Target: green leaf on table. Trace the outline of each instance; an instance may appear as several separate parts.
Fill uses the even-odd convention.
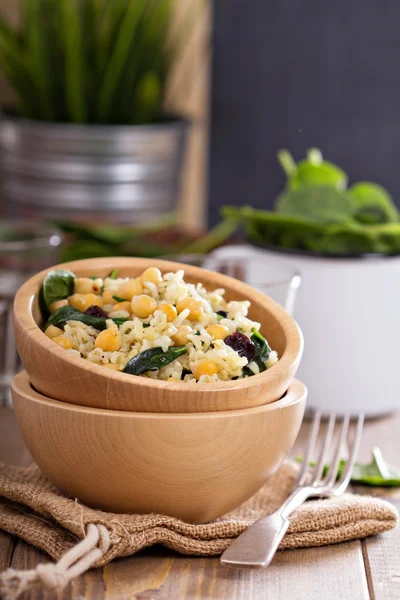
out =
[[[99,330],[103,330],[107,328],[106,321],[109,319],[113,320],[116,325],[120,325],[129,319],[120,317],[110,318],[92,316],[80,311],[72,306],[63,306],[53,313],[49,318],[44,328],[45,329],[51,325],[62,328],[66,323],[68,321],[78,321]]]
[[[323,161],[321,151],[315,148],[309,148],[306,159],[301,161],[296,164],[290,153],[286,150],[280,150],[277,155],[279,161],[288,179],[287,184],[289,188],[296,189],[304,185],[319,186],[327,186],[341,191],[346,189],[347,181],[347,176],[345,172],[335,164],[327,161]]]
[[[379,448],[373,448],[371,462],[366,464],[356,463],[353,468],[351,479],[351,483],[366,485],[374,487],[396,487],[400,486],[400,469],[389,465],[384,459]],[[347,461],[341,460],[338,469],[337,480],[342,474]],[[325,465],[323,472],[323,477],[327,474],[329,466]],[[302,457],[297,457],[295,462],[303,463]],[[310,462],[309,465],[315,468],[315,462]]]
[[[383,186],[370,182],[359,182],[348,188],[348,194],[350,194],[357,209],[354,218],[363,223],[368,224],[395,222],[399,222],[399,214],[395,205],[389,193]]]
[[[352,482],[373,486],[386,487],[395,487],[400,486],[400,469],[389,465],[385,461],[379,448],[374,448],[372,451],[372,458],[370,464],[362,464],[356,463],[353,469],[352,476]]]
[[[350,219],[354,216],[356,209],[351,197],[345,192],[339,191],[332,187],[325,185],[304,185],[296,189],[287,189],[278,196],[275,207],[278,213],[283,214],[306,218],[321,223],[339,223]]]
[[[167,365],[187,352],[187,346],[177,346],[169,348],[165,353],[160,347],[151,348],[143,351],[131,359],[124,367],[123,372],[134,375],[140,375],[145,372],[157,370]]]

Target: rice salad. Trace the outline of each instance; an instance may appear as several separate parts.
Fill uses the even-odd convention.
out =
[[[149,267],[138,278],[120,278],[115,270],[105,278],[91,277],[77,277],[69,271],[57,270],[48,273],[43,283],[40,294],[40,305],[45,322],[44,333],[68,352],[105,368],[159,380],[207,383],[232,380],[255,375],[272,367],[278,360],[277,352],[271,349],[260,331],[260,324],[247,317],[251,302],[235,300],[228,302],[224,299],[225,289],[208,290],[200,283],[194,284],[185,282],[183,269],[163,275],[158,268]]]

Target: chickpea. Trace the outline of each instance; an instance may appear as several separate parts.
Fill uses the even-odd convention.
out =
[[[165,303],[160,305],[157,309],[165,314],[167,322],[170,322],[174,320],[177,316],[177,311],[175,307],[171,304]]]
[[[104,351],[118,351],[121,347],[122,341],[121,334],[117,327],[111,327],[100,332],[95,341],[95,348],[100,348]]]
[[[61,300],[55,301],[50,304],[49,309],[51,313],[53,313],[60,308],[69,304],[67,299],[63,299]]]
[[[54,342],[65,349],[71,349],[73,348],[73,344],[71,340],[65,336],[64,335],[60,335],[52,338]]]
[[[132,314],[131,302],[127,301],[123,301],[125,302],[121,302],[114,305],[112,309],[112,312],[123,311],[127,312],[130,314]]]
[[[222,325],[216,324],[207,327],[206,330],[214,339],[215,340],[221,339],[222,340],[226,338],[228,336],[229,332],[228,328]]]
[[[203,313],[203,306],[201,301],[192,298],[188,297],[178,302],[176,307],[179,314],[186,309],[191,310],[187,318],[192,321],[200,319]]]
[[[147,281],[156,284],[160,283],[162,280],[162,276],[161,272],[158,268],[154,267],[149,267],[144,271],[140,277],[141,282],[145,282]]]
[[[97,295],[101,294],[102,292],[104,282],[102,278],[96,278],[95,280],[91,280],[92,282],[92,292]]]
[[[197,362],[192,369],[192,371],[196,379],[199,380],[202,375],[207,375],[211,376],[219,372],[219,368],[215,362],[209,359],[205,358]]]
[[[131,303],[132,313],[140,318],[146,318],[150,315],[154,313],[157,308],[157,302],[151,297],[147,295],[142,294],[133,297]]]
[[[177,344],[178,346],[187,344],[188,336],[192,331],[191,327],[187,325],[181,325],[177,328],[177,332],[173,335],[172,334],[171,338],[176,346]]]
[[[116,304],[117,302],[113,297],[113,295],[117,295],[115,291],[113,290],[105,290],[102,295],[104,304],[109,305]]]
[[[95,305],[103,308],[103,298],[92,293],[86,294],[74,294],[68,298],[69,304],[75,308],[83,312],[90,306]]]
[[[74,283],[74,293],[85,294],[89,293],[93,293],[100,294],[103,283],[103,281],[100,277],[94,280],[86,277],[80,278],[75,278]]]
[[[59,336],[63,334],[63,330],[55,326],[51,325],[50,326],[46,328],[45,332],[44,332],[46,336],[47,336],[51,339]]]
[[[138,279],[130,279],[126,282],[121,284],[115,294],[116,295],[127,300],[132,300],[133,297],[137,295],[142,294],[143,288],[141,281]]]

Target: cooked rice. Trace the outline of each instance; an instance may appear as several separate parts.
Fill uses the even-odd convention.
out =
[[[243,368],[247,366],[251,373],[258,374],[261,370],[255,361],[250,362],[221,339],[215,339],[205,329],[211,325],[219,324],[225,326],[229,335],[238,331],[250,338],[254,332],[260,330],[260,323],[251,320],[248,316],[250,302],[233,300],[228,303],[224,300],[225,289],[208,290],[200,283],[195,285],[184,281],[184,270],[164,274],[161,283],[143,282],[143,293],[154,299],[158,306],[167,303],[176,307],[177,303],[186,298],[193,298],[201,303],[202,311],[199,320],[189,320],[190,313],[189,309],[182,310],[170,323],[162,311],[157,309],[148,318],[140,318],[122,310],[113,311],[114,305],[110,304],[103,307],[110,317],[122,317],[128,319],[118,327],[111,318],[107,320],[107,328],[118,328],[121,335],[121,348],[117,351],[107,351],[94,346],[100,331],[79,321],[70,320],[65,323],[63,336],[70,340],[73,348],[67,351],[98,365],[116,365],[121,371],[129,360],[149,348],[161,347],[164,353],[175,344],[172,338],[180,325],[190,326],[191,331],[187,339],[187,353],[174,360],[169,364],[155,371],[147,371],[142,376],[160,380],[180,380],[190,383],[198,382],[193,373],[200,360],[208,359],[217,365],[218,372],[212,375],[204,374],[197,379],[201,383],[205,382],[226,381],[243,376]],[[118,295],[118,289],[130,279],[107,279],[94,281],[102,293],[109,290]],[[265,368],[271,368],[278,360],[277,352],[271,351],[265,363]],[[217,316],[217,311],[226,311],[227,317],[222,319]]]

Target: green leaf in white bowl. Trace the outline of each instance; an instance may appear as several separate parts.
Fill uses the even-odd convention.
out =
[[[366,224],[373,224],[395,222],[399,222],[399,214],[388,191],[383,186],[370,182],[359,182],[353,185],[348,189],[348,193],[352,198],[357,208],[355,218],[359,221]]]
[[[277,198],[276,205],[276,211],[281,214],[302,217],[322,223],[339,223],[352,219],[356,211],[356,208],[350,196],[345,192],[341,192],[332,187],[325,185],[304,185],[296,189],[287,189]]]
[[[347,185],[347,175],[343,170],[333,163],[323,160],[320,150],[314,148],[310,148],[307,153],[307,158],[296,164],[291,155],[287,150],[280,150],[278,153],[278,159],[288,179],[288,187],[292,189],[297,189],[304,185],[328,186],[341,191],[345,190]]]

